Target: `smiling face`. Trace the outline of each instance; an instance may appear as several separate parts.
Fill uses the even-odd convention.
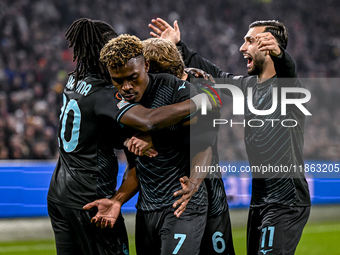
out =
[[[141,99],[148,85],[149,79],[148,75],[149,63],[148,61],[145,61],[144,57],[138,55],[138,57],[130,59],[125,67],[121,67],[116,69],[109,67],[109,71],[113,84],[124,98],[127,101],[131,103],[139,102]]]
[[[264,65],[265,62],[268,54],[264,51],[259,51],[258,46],[257,40],[255,38],[257,34],[264,32],[265,27],[264,26],[260,26],[258,27],[254,27],[249,29],[248,33],[245,35],[244,40],[245,41],[241,47],[240,46],[240,50],[243,54],[244,58],[248,60],[247,65],[248,74],[251,75],[260,75],[263,73]]]

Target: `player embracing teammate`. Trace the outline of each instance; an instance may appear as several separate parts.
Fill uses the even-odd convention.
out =
[[[116,35],[112,27],[88,20],[81,21],[91,29],[73,33],[69,41],[78,38],[71,46],[84,44],[83,51],[74,50],[75,56],[80,55],[76,69],[70,76],[69,84],[65,88],[59,133],[60,157],[52,179],[48,197],[49,203],[49,212],[55,233],[58,254],[128,254],[126,231],[120,211],[121,205],[139,190],[136,221],[136,245],[138,254],[234,254],[231,236],[230,221],[225,191],[217,195],[223,183],[220,177],[210,181],[203,181],[206,175],[192,170],[195,165],[209,165],[218,163],[216,133],[206,140],[189,141],[201,145],[192,153],[186,140],[192,140],[190,125],[194,126],[196,115],[192,113],[200,109],[204,97],[211,111],[212,105],[205,94],[198,94],[194,85],[168,74],[152,74],[148,71],[152,65],[145,57],[142,42],[135,36],[123,35],[108,41]],[[222,71],[213,64],[187,48],[181,40],[177,22],[172,27],[162,19],[152,20],[153,36],[170,40],[180,48],[185,66],[199,68],[216,78],[221,78],[225,84],[235,85],[246,94],[249,87],[253,90],[252,101],[256,109],[265,110],[273,105],[273,88],[302,86],[296,74],[294,62],[286,50],[288,34],[282,23],[275,21],[258,21],[251,24],[240,49],[247,61],[248,76],[236,76]],[[310,200],[307,182],[303,173],[289,173],[254,175],[252,183],[252,196],[247,225],[247,254],[294,254],[310,212]],[[281,126],[264,125],[260,127],[245,126],[245,144],[250,165],[304,165],[302,155],[304,125],[305,117],[297,107],[288,107],[287,116],[297,120],[297,126],[288,129]],[[113,148],[121,148],[124,140],[138,131],[147,132],[145,141],[139,140],[135,143],[149,144],[148,148],[157,149],[157,157],[127,154],[129,171],[120,189],[116,192],[117,159],[113,154]],[[245,102],[245,120],[265,119],[269,116],[255,115]],[[98,227],[115,227],[110,231],[99,231],[88,224],[92,218]],[[269,118],[282,120],[281,111],[275,111]],[[91,43],[88,31],[96,35],[92,48],[86,45]],[[80,22],[74,24],[74,31],[82,27]],[[219,199],[217,210],[210,206]],[[221,93],[231,94],[229,90],[221,89]],[[224,215],[210,221],[211,216]],[[223,241],[217,246],[216,237]],[[298,93],[291,95],[295,98],[300,97]],[[217,231],[221,223],[223,231]],[[183,195],[179,200],[175,195]],[[99,55],[99,50],[105,44]],[[114,87],[110,86],[110,79]]]
[[[224,72],[209,61],[201,57],[196,53],[188,49],[180,39],[179,26],[175,20],[173,27],[159,17],[149,25],[153,30],[150,35],[170,40],[180,48],[186,66],[199,68],[211,74],[215,79],[220,77],[223,84],[232,84],[242,90],[243,94],[247,94],[250,87],[252,91],[252,102],[257,110],[268,110],[273,104],[273,92],[274,88],[292,87],[299,88],[303,86],[297,77],[294,62],[286,50],[288,39],[288,32],[283,24],[274,20],[252,22],[244,39],[244,44],[239,48],[247,62],[247,68],[249,76],[237,76]],[[247,254],[294,254],[296,248],[301,237],[303,229],[309,217],[311,204],[308,186],[304,173],[271,173],[263,175],[253,175],[252,184],[252,194],[247,227]],[[246,126],[244,130],[246,149],[250,166],[269,165],[273,167],[278,166],[304,166],[303,157],[303,149],[305,116],[297,106],[288,107],[286,116],[281,115],[281,102],[279,98],[277,109],[270,115],[256,115],[248,107],[247,100],[245,100],[245,121],[247,122],[252,119],[275,119],[280,120],[285,118],[296,120],[297,125],[291,128],[286,128],[279,125],[264,125],[260,127]],[[297,99],[303,95],[297,93],[291,93],[292,98]],[[221,92],[231,96],[230,90],[221,88]]]

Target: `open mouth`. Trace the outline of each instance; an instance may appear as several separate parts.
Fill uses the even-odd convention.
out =
[[[252,65],[253,60],[251,56],[249,55],[244,55],[244,58],[247,59],[247,68],[250,68]]]

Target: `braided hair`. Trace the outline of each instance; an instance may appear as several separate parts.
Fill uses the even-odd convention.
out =
[[[117,37],[116,31],[108,24],[99,20],[93,20],[85,18],[81,18],[73,22],[65,34],[66,39],[69,41],[69,48],[73,48],[73,61],[76,61],[76,65],[75,70],[69,73],[69,75],[74,74],[75,78],[75,84],[88,73],[90,72],[99,76],[111,84],[110,76],[106,67],[99,60],[101,48],[111,39]]]

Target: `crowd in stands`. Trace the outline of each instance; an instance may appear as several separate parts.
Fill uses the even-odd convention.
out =
[[[340,160],[340,111],[338,111],[340,94],[339,78],[340,62],[340,35],[336,28],[340,26],[340,17],[337,12],[340,6],[340,2],[335,0],[314,1],[292,0],[283,1],[275,0],[226,1],[218,0],[202,1],[186,0],[182,1],[116,0],[1,0],[0,5],[0,159],[57,159],[58,145],[56,136],[60,110],[62,103],[62,91],[69,72],[74,69],[71,52],[64,37],[65,32],[74,20],[83,17],[103,20],[113,25],[117,32],[133,34],[143,39],[150,38],[148,24],[152,18],[161,17],[171,22],[178,20],[181,30],[182,39],[188,46],[226,71],[246,75],[246,63],[239,49],[249,25],[252,21],[266,19],[276,19],[281,21],[288,27],[290,35],[288,50],[296,61],[299,77],[304,78],[306,87],[312,92],[312,99],[306,106],[313,115],[306,120],[304,159]],[[219,143],[221,158],[227,160],[246,160],[243,139],[243,129],[222,127],[220,132]],[[230,117],[230,107],[223,107],[223,114]]]

